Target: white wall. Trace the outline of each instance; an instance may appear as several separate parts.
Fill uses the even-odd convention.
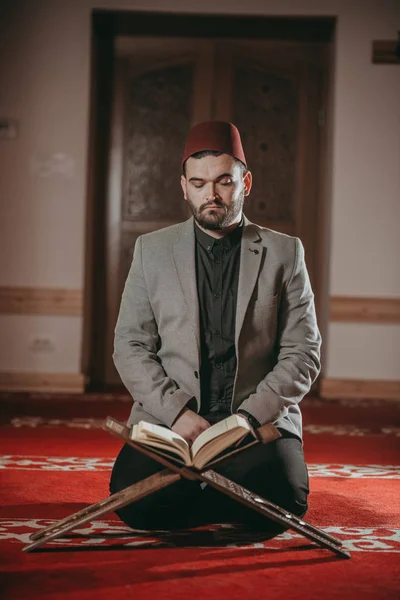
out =
[[[16,141],[0,141],[0,286],[60,287],[82,289],[84,276],[84,226],[89,115],[90,15],[92,8],[135,9],[235,14],[338,16],[333,114],[331,245],[329,294],[334,295],[391,297],[400,295],[399,243],[400,205],[400,67],[371,64],[372,39],[395,39],[400,23],[400,3],[396,0],[280,0],[248,0],[245,4],[238,0],[204,0],[200,4],[196,1],[165,0],[133,1],[99,0],[96,4],[91,0],[3,0],[0,6],[0,117],[13,117],[19,120],[20,134]],[[1,351],[0,370],[55,372],[78,372],[82,342],[82,319],[77,317],[2,316],[0,344],[5,348],[12,342],[12,352]],[[384,379],[400,379],[400,367],[392,357],[400,355],[400,328],[395,326],[332,324],[325,339],[325,376]],[[38,330],[52,332],[58,351],[41,359],[41,364],[25,349],[30,336]],[[379,339],[379,352],[371,352],[371,348]]]

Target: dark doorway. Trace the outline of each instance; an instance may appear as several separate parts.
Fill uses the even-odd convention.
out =
[[[254,192],[245,212],[251,221],[302,238],[319,313],[323,306],[322,284],[325,246],[321,246],[324,230],[326,200],[324,196],[323,159],[326,142],[325,124],[329,76],[331,72],[331,52],[335,18],[287,18],[181,15],[127,12],[94,11],[92,18],[92,79],[87,222],[87,242],[83,368],[91,387],[100,388],[120,383],[112,362],[112,337],[123,287],[136,238],[141,234],[185,219],[184,206],[179,197],[179,158],[187,130],[192,124],[210,118],[233,120],[239,127],[255,182]],[[167,173],[169,205],[159,202],[159,189],[149,186],[154,160]],[[144,142],[148,168],[134,170],[140,160],[137,139],[146,140],[146,126],[158,120],[158,145]],[[171,153],[166,155],[167,144],[171,145]],[[166,109],[160,118],[160,105]]]

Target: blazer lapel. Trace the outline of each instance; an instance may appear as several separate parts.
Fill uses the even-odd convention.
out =
[[[195,255],[195,245],[194,222],[192,217],[188,221],[184,222],[175,239],[172,249],[175,266],[183,296],[186,304],[188,319],[190,320],[195,336],[198,350],[200,353],[199,312],[199,307],[197,291]]]
[[[266,249],[261,243],[261,238],[255,226],[244,217],[244,225],[241,244],[239,277],[236,314],[235,331],[235,343],[237,349],[239,338],[247,308],[259,274],[260,268]]]

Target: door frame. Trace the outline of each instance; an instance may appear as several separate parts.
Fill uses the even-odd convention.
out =
[[[106,263],[107,195],[110,183],[108,179],[108,165],[111,139],[112,101],[114,74],[114,51],[115,41],[118,36],[141,36],[251,39],[283,41],[321,45],[326,47],[328,59],[321,72],[321,106],[324,122],[320,128],[318,178],[318,213],[316,217],[317,254],[316,281],[314,291],[318,320],[323,338],[327,329],[329,313],[328,267],[329,263],[331,154],[332,138],[332,104],[333,90],[335,17],[282,17],[231,15],[196,15],[133,11],[96,10],[91,15],[91,53],[90,106],[86,206],[85,273],[84,287],[83,336],[81,366],[89,390],[104,388],[106,339],[105,327],[100,326],[105,320],[108,308],[106,277]]]

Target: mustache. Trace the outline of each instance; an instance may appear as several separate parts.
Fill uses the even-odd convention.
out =
[[[211,206],[215,206],[220,207],[225,209],[226,208],[224,204],[221,202],[217,200],[213,200],[202,205],[201,204],[200,211],[202,211]]]

